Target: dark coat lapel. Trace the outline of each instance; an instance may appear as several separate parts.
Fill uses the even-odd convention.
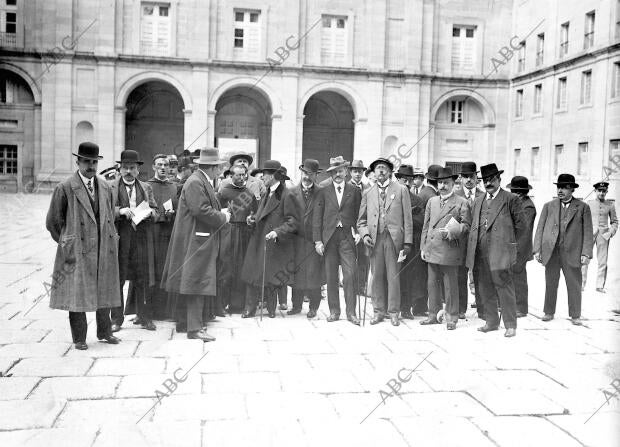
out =
[[[353,192],[353,188],[357,188],[347,182],[344,182],[344,186],[343,195],[340,207],[340,209],[342,209],[346,203],[350,200]]]
[[[218,204],[218,209],[219,207],[219,201],[218,201],[212,184],[209,180],[207,176],[200,170],[197,170],[201,179],[201,180],[205,186],[210,201],[212,205]]]
[[[489,209],[489,214],[487,226],[487,230],[491,228],[495,219],[496,219],[499,213],[506,204],[507,200],[506,194],[509,194],[503,190],[499,190],[499,192],[493,200],[497,200],[499,203],[493,203],[494,207]]]
[[[446,202],[446,203],[442,209],[441,206],[436,218],[434,218],[432,222],[429,223],[432,228],[433,228],[440,222],[442,218],[449,214],[456,206],[456,200],[454,194]],[[440,203],[441,202],[437,202],[437,206],[440,206]]]
[[[271,197],[269,197],[269,189],[266,194],[268,198],[266,203],[260,214],[257,219],[259,221],[261,220],[277,208],[280,202],[282,194],[284,187],[284,183],[281,182]]]
[[[85,187],[77,171],[71,182],[73,191],[79,202],[84,208],[93,221],[96,222],[95,216]]]
[[[567,212],[568,213],[566,221],[567,221],[567,228],[570,223],[572,219],[575,215],[577,212],[578,207],[576,199],[573,198],[570,203]]]

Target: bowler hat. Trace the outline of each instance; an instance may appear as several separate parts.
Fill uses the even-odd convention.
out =
[[[458,177],[458,174],[453,174],[452,168],[448,167],[441,167],[437,173],[435,179],[435,180],[439,180],[451,178],[455,181]]]
[[[84,159],[93,160],[98,160],[104,158],[99,155],[99,148],[97,144],[90,142],[84,142],[79,145],[78,149],[78,153],[72,153],[76,156]]]
[[[266,172],[264,171],[270,172],[274,172],[282,169],[280,168],[282,167],[280,162],[276,160],[266,160],[262,168],[261,167],[260,172]]]
[[[346,161],[343,157],[339,155],[339,156],[332,158],[330,158],[330,165],[326,170],[326,172],[329,172],[338,169],[342,167],[348,167],[350,164],[350,162]]]
[[[361,160],[354,160],[351,162],[350,169],[361,169],[365,170],[367,169],[364,165],[363,161]]]
[[[382,157],[375,159],[371,164],[370,163],[369,170],[374,171],[376,165],[382,163],[382,164],[386,164],[390,169],[392,171],[394,170],[394,166],[392,162],[386,158]]]
[[[602,182],[598,182],[593,185],[594,189],[598,190],[601,189],[607,190],[609,186],[609,182],[601,181]]]
[[[575,177],[571,174],[563,173],[558,176],[558,181],[553,183],[559,187],[566,187],[578,188],[579,186],[575,181]]]
[[[282,176],[282,180],[291,180],[289,176],[287,174],[287,168],[283,166],[280,167],[282,168],[278,169]]]
[[[144,162],[140,160],[139,153],[133,150],[125,150],[121,152],[121,160],[116,162],[119,163],[135,163],[141,166]]]
[[[498,169],[495,163],[492,163],[487,165],[481,166],[480,173],[480,179],[483,179],[491,177],[496,175],[500,175],[505,171],[503,170],[498,170]]]
[[[506,189],[515,190],[523,190],[523,191],[532,189],[532,187],[529,183],[527,178],[523,176],[514,176],[511,181],[507,186],[506,184]]]
[[[239,159],[245,159],[248,161],[248,165],[251,165],[253,161],[253,157],[249,154],[241,152],[242,153],[235,154],[230,157],[229,162],[231,166],[234,165],[235,161]]]
[[[227,161],[220,159],[219,152],[218,148],[201,148],[200,151],[200,157],[194,158],[193,162],[197,164],[210,165],[218,165],[227,163]]]
[[[471,161],[467,161],[462,163],[459,174],[462,175],[470,175],[474,174],[474,175],[478,173],[476,163]]]
[[[430,180],[436,180],[439,173],[442,168],[442,166],[434,164],[428,167],[428,170],[426,174],[426,178]]]
[[[413,167],[410,165],[404,164],[399,167],[398,172],[394,174],[396,178],[407,177],[413,177],[414,175]]]
[[[317,173],[321,171],[322,170],[319,166],[319,164],[318,160],[312,159],[307,159],[305,160],[304,160],[303,164],[299,166],[299,169],[307,173]]]
[[[251,171],[250,172],[250,176],[253,177],[257,174],[261,173],[263,171],[260,168],[256,168]]]

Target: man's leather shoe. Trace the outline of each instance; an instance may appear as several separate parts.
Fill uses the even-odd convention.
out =
[[[301,313],[301,310],[302,309],[293,307],[287,313],[287,315],[293,315]]]
[[[338,314],[332,313],[327,319],[328,322],[333,322],[338,321],[340,316]]]
[[[543,318],[542,316],[542,321],[546,322],[554,319],[554,315],[552,314],[544,314]]]
[[[439,324],[439,321],[435,318],[428,318],[425,320],[420,321],[420,325],[426,325]]]
[[[145,329],[151,331],[155,331],[156,329],[156,325],[151,321],[153,320],[145,320],[144,322],[143,320],[142,327]]]
[[[398,315],[392,315],[390,316],[391,324],[394,326],[398,326],[400,325],[400,321],[399,320]]]
[[[571,321],[572,324],[577,326],[581,326],[583,325],[582,320],[578,317],[576,318],[572,318]]]
[[[596,291],[600,293],[606,293],[605,289],[603,288],[596,288]]]
[[[268,313],[268,317],[271,318],[275,318],[276,314],[275,315],[275,310],[269,310]]]
[[[370,324],[373,325],[375,325],[383,321],[384,317],[380,315],[381,316],[375,316],[370,320]]]
[[[187,326],[184,324],[177,323],[175,328],[177,333],[186,333],[187,331]]]
[[[135,317],[132,321],[134,325],[140,325],[142,324],[142,320],[138,317]]]
[[[215,337],[212,336],[201,330],[202,331],[196,331],[188,332],[187,334],[187,338],[190,339],[199,339],[205,342],[216,341]]]
[[[120,341],[122,341],[118,338],[112,335],[110,335],[103,338],[99,338],[100,342],[101,341],[105,340],[108,344],[119,344]]]
[[[111,327],[111,332],[117,332],[121,330],[121,329],[120,325],[114,324],[112,324]]]
[[[310,319],[315,318],[317,314],[316,310],[312,309],[310,309],[307,314],[307,318]]]
[[[476,303],[472,303],[470,306],[470,308],[475,308],[473,309],[477,308],[477,304]]]
[[[455,330],[456,328],[456,323],[454,322],[448,322],[447,325],[447,330]]]
[[[428,312],[422,311],[417,311],[419,312],[414,312],[413,314],[414,316],[418,316],[423,317],[428,316]]]
[[[524,312],[517,311],[516,315],[518,319],[519,318],[522,318],[527,316],[527,313],[522,313]]]
[[[86,350],[88,349],[88,345],[84,342],[76,342],[74,345],[76,350]]]
[[[408,319],[413,320],[414,318],[413,314],[411,312],[407,311],[403,312],[401,312],[401,317],[404,319]]]
[[[505,332],[504,337],[512,337],[516,336],[516,329],[514,328],[507,328]]]
[[[489,326],[485,324],[486,325],[477,328],[477,331],[484,333],[486,333],[492,331],[497,331],[498,329],[498,327],[497,326],[493,327]]]
[[[280,304],[279,307],[280,310],[287,310],[287,305],[285,304]]]
[[[347,315],[347,320],[354,324],[359,326],[360,324],[360,322],[356,315],[350,315],[348,317]]]
[[[458,318],[461,319],[466,319],[466,315],[463,311],[462,313],[459,313]]]
[[[255,315],[255,311],[251,312],[244,310],[241,316],[241,318],[253,318]]]

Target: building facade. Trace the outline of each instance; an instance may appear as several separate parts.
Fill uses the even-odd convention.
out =
[[[59,181],[75,168],[71,154],[82,140],[98,142],[104,156],[100,169],[111,166],[125,147],[140,151],[148,166],[153,153],[169,153],[215,145],[224,153],[239,150],[255,153],[256,165],[269,158],[280,159],[293,175],[304,157],[317,158],[324,166],[334,154],[369,162],[380,154],[423,168],[432,162],[457,166],[463,161],[495,162],[510,175],[516,172],[533,177],[534,186],[545,189],[560,169],[576,172],[585,183],[601,178],[601,170],[620,140],[618,0],[591,1],[475,0],[337,0],[175,0],[161,1],[123,0],[0,0],[0,189],[18,190]],[[587,95],[578,93],[580,83],[587,86]],[[537,48],[542,33],[542,62]],[[592,39],[587,49],[582,40]]]

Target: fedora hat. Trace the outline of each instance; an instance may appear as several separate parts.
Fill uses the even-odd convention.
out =
[[[495,163],[492,163],[487,165],[481,166],[480,173],[480,179],[483,179],[491,177],[496,175],[500,175],[505,171],[503,170],[498,170],[498,169]]]
[[[394,166],[392,162],[386,158],[382,157],[375,159],[370,165],[369,168],[370,171],[374,171],[376,165],[382,163],[382,164],[386,164],[390,169],[392,171],[394,170]]]
[[[305,160],[304,160],[303,164],[299,166],[299,170],[303,171],[307,173],[317,173],[323,170],[319,167],[319,163],[318,160],[312,159],[307,159]]]
[[[523,176],[514,176],[509,184],[506,185],[506,189],[515,190],[530,190],[533,188],[532,187],[529,183],[527,178]]]
[[[351,164],[349,162],[345,160],[342,156],[336,156],[338,157],[330,158],[330,164],[329,168],[326,169],[326,173],[337,169],[343,167],[347,167]]]
[[[594,189],[598,190],[601,189],[607,190],[609,186],[609,182],[601,181],[602,182],[598,182],[593,185]]]
[[[440,167],[436,175],[435,180],[439,180],[451,178],[451,179],[455,180],[458,178],[458,174],[454,174],[451,168],[449,167]]]
[[[427,179],[432,180],[436,180],[439,173],[442,168],[442,166],[434,164],[429,166],[426,175],[425,175]]]
[[[228,161],[220,159],[219,152],[218,148],[201,148],[199,157],[193,159],[194,163],[198,164],[209,165],[215,165],[224,164]]]
[[[462,163],[459,174],[462,175],[474,175],[478,173],[476,163],[471,161],[467,161]]]
[[[413,177],[414,175],[413,166],[404,164],[399,167],[398,172],[394,174],[396,178],[407,177]]]
[[[261,167],[260,172],[264,172],[266,171],[271,173],[277,171],[281,170],[282,166],[280,162],[276,160],[266,160],[262,168]]]
[[[253,157],[249,154],[241,152],[231,156],[229,159],[230,166],[234,165],[235,161],[239,159],[244,159],[248,161],[248,165],[251,165],[253,162]]]
[[[351,162],[350,169],[361,169],[365,170],[367,169],[364,165],[363,161],[361,160],[354,160]]]
[[[135,163],[141,166],[144,162],[140,160],[139,153],[133,150],[125,150],[121,152],[120,156],[121,160],[116,162],[119,163]]]
[[[99,148],[97,144],[90,142],[84,142],[79,145],[77,154],[73,153],[75,156],[85,159],[92,160],[98,160],[104,158],[99,155]]]
[[[575,181],[575,177],[571,174],[563,173],[558,176],[558,181],[553,183],[559,187],[561,187],[566,186],[574,188],[578,188],[579,186]]]

